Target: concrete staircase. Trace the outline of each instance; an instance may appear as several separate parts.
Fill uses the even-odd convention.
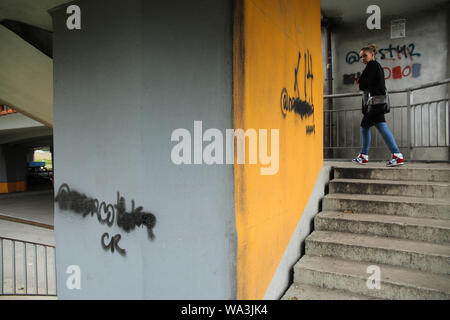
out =
[[[450,299],[450,166],[447,164],[431,167],[410,164],[397,168],[387,168],[380,165],[368,167],[348,164],[342,167],[334,167],[332,171],[333,178],[329,185],[329,193],[323,199],[322,212],[318,213],[314,220],[314,231],[306,240],[305,255],[294,265],[294,282],[282,298],[284,300],[333,299]],[[380,288],[374,288],[373,282],[367,283],[373,272],[368,266],[376,266],[380,272]]]

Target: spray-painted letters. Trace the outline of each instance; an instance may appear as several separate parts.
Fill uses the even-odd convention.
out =
[[[420,57],[422,53],[416,52],[415,45],[413,42],[408,45],[398,45],[394,47],[392,44],[389,44],[389,47],[379,49],[374,57],[384,60],[388,60],[393,61],[405,59],[409,58],[412,62],[414,57]],[[349,51],[346,55],[346,61],[349,65],[360,61],[359,52],[355,51]]]
[[[421,63],[412,63],[415,57],[421,57],[421,53],[417,52],[414,42],[407,45],[399,45],[395,46],[390,43],[388,47],[379,49],[375,56],[382,63],[386,80],[391,79],[397,80],[409,77],[418,78],[421,74]],[[349,51],[346,55],[346,62],[349,64],[353,64],[360,61],[360,57],[358,51]],[[343,74],[343,84],[354,84],[357,77],[358,77],[357,73]],[[406,59],[412,64],[404,65],[405,64],[400,65],[388,66],[389,62],[395,62]]]
[[[421,66],[421,64],[415,63],[416,64],[408,65],[403,67],[399,66],[396,66],[392,68],[387,67],[383,67],[385,76],[385,79],[400,79],[411,76],[414,78],[416,78],[420,76]]]
[[[104,202],[99,203],[99,200],[91,198],[74,190],[71,190],[67,184],[63,184],[59,189],[55,199],[59,206],[60,210],[69,210],[81,215],[83,217],[96,215],[98,220],[101,224],[105,224],[109,227],[112,227],[115,220],[117,225],[127,233],[139,226],[143,225],[147,227],[148,237],[152,240],[155,238],[153,229],[156,224],[156,217],[151,213],[144,213],[142,207],[135,208],[134,200],[132,200],[132,207],[131,212],[126,212],[126,203],[124,198],[120,196],[119,191],[117,194],[117,204],[107,204]],[[126,250],[119,246],[121,235],[117,234],[112,237],[106,232],[101,237],[101,245],[103,249],[113,252],[116,250],[122,255],[126,255]],[[109,243],[105,242],[109,239]]]
[[[299,52],[297,64],[296,68],[294,70],[294,84],[293,89],[296,95],[295,97],[290,97],[286,88],[282,88],[280,104],[282,113],[284,118],[290,112],[297,114],[303,119],[313,116],[314,120],[313,86],[313,81],[314,77],[312,71],[312,56],[308,49],[302,58],[304,58],[303,83],[304,84],[303,88],[304,100],[300,99],[300,86],[298,81],[298,77],[301,65],[302,54]],[[315,133],[315,125],[308,125],[306,129],[306,133],[309,134]]]

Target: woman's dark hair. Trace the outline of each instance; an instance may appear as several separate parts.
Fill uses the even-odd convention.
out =
[[[368,51],[374,54],[376,54],[377,50],[377,46],[374,44],[370,44],[365,47],[364,47],[359,51]]]

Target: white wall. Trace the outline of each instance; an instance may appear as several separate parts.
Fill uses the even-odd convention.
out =
[[[430,82],[442,80],[448,78],[448,10],[444,7],[437,7],[428,11],[417,13],[413,15],[389,17],[382,16],[382,30],[368,30],[364,23],[348,25],[338,25],[333,31],[332,43],[333,51],[333,85],[334,93],[359,92],[356,84],[344,84],[343,78],[345,74],[354,74],[363,70],[365,66],[359,62],[350,63],[353,56],[358,58],[360,48],[373,43],[386,54],[383,60],[380,51],[376,56],[378,61],[385,69],[387,91],[400,90]],[[406,145],[406,111],[397,110],[385,117],[399,143]],[[359,125],[362,115],[359,111],[348,115],[345,128],[340,127],[339,140],[343,145],[345,141],[343,134],[345,129],[348,139],[352,132],[357,136],[359,132]],[[446,85],[414,92],[414,103],[445,97],[447,90]],[[398,39],[390,39],[390,24],[391,20],[406,18],[406,37]],[[361,108],[360,98],[347,98],[345,99],[335,99],[334,109]],[[391,94],[392,105],[406,105],[406,100],[405,94]],[[407,50],[407,55],[401,53],[400,57],[395,50],[389,51],[390,46],[394,48],[404,46],[412,50],[413,56]],[[388,157],[389,153],[386,148],[380,152],[374,152],[374,156],[381,157]],[[399,67],[403,73],[402,77],[394,77],[394,71]],[[437,123],[433,108],[431,118],[432,123]],[[425,127],[424,139],[428,141],[427,131]],[[359,136],[352,144],[359,145]],[[403,129],[400,119],[403,115]],[[395,119],[395,128],[392,127]],[[349,157],[348,153],[343,155]]]

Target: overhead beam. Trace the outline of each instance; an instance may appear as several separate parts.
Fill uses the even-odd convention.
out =
[[[52,140],[53,130],[42,126],[41,127],[27,128],[22,129],[6,130],[0,136],[0,145],[5,144],[24,144],[30,141],[46,139],[50,141],[50,144],[52,144]]]
[[[4,26],[16,34],[30,44],[49,57],[52,58],[52,32],[18,21],[6,19],[2,21],[1,20],[0,25]]]
[[[51,128],[53,127],[53,63],[51,59],[17,35],[0,24],[0,103],[14,107],[18,111],[37,121],[38,121]]]

